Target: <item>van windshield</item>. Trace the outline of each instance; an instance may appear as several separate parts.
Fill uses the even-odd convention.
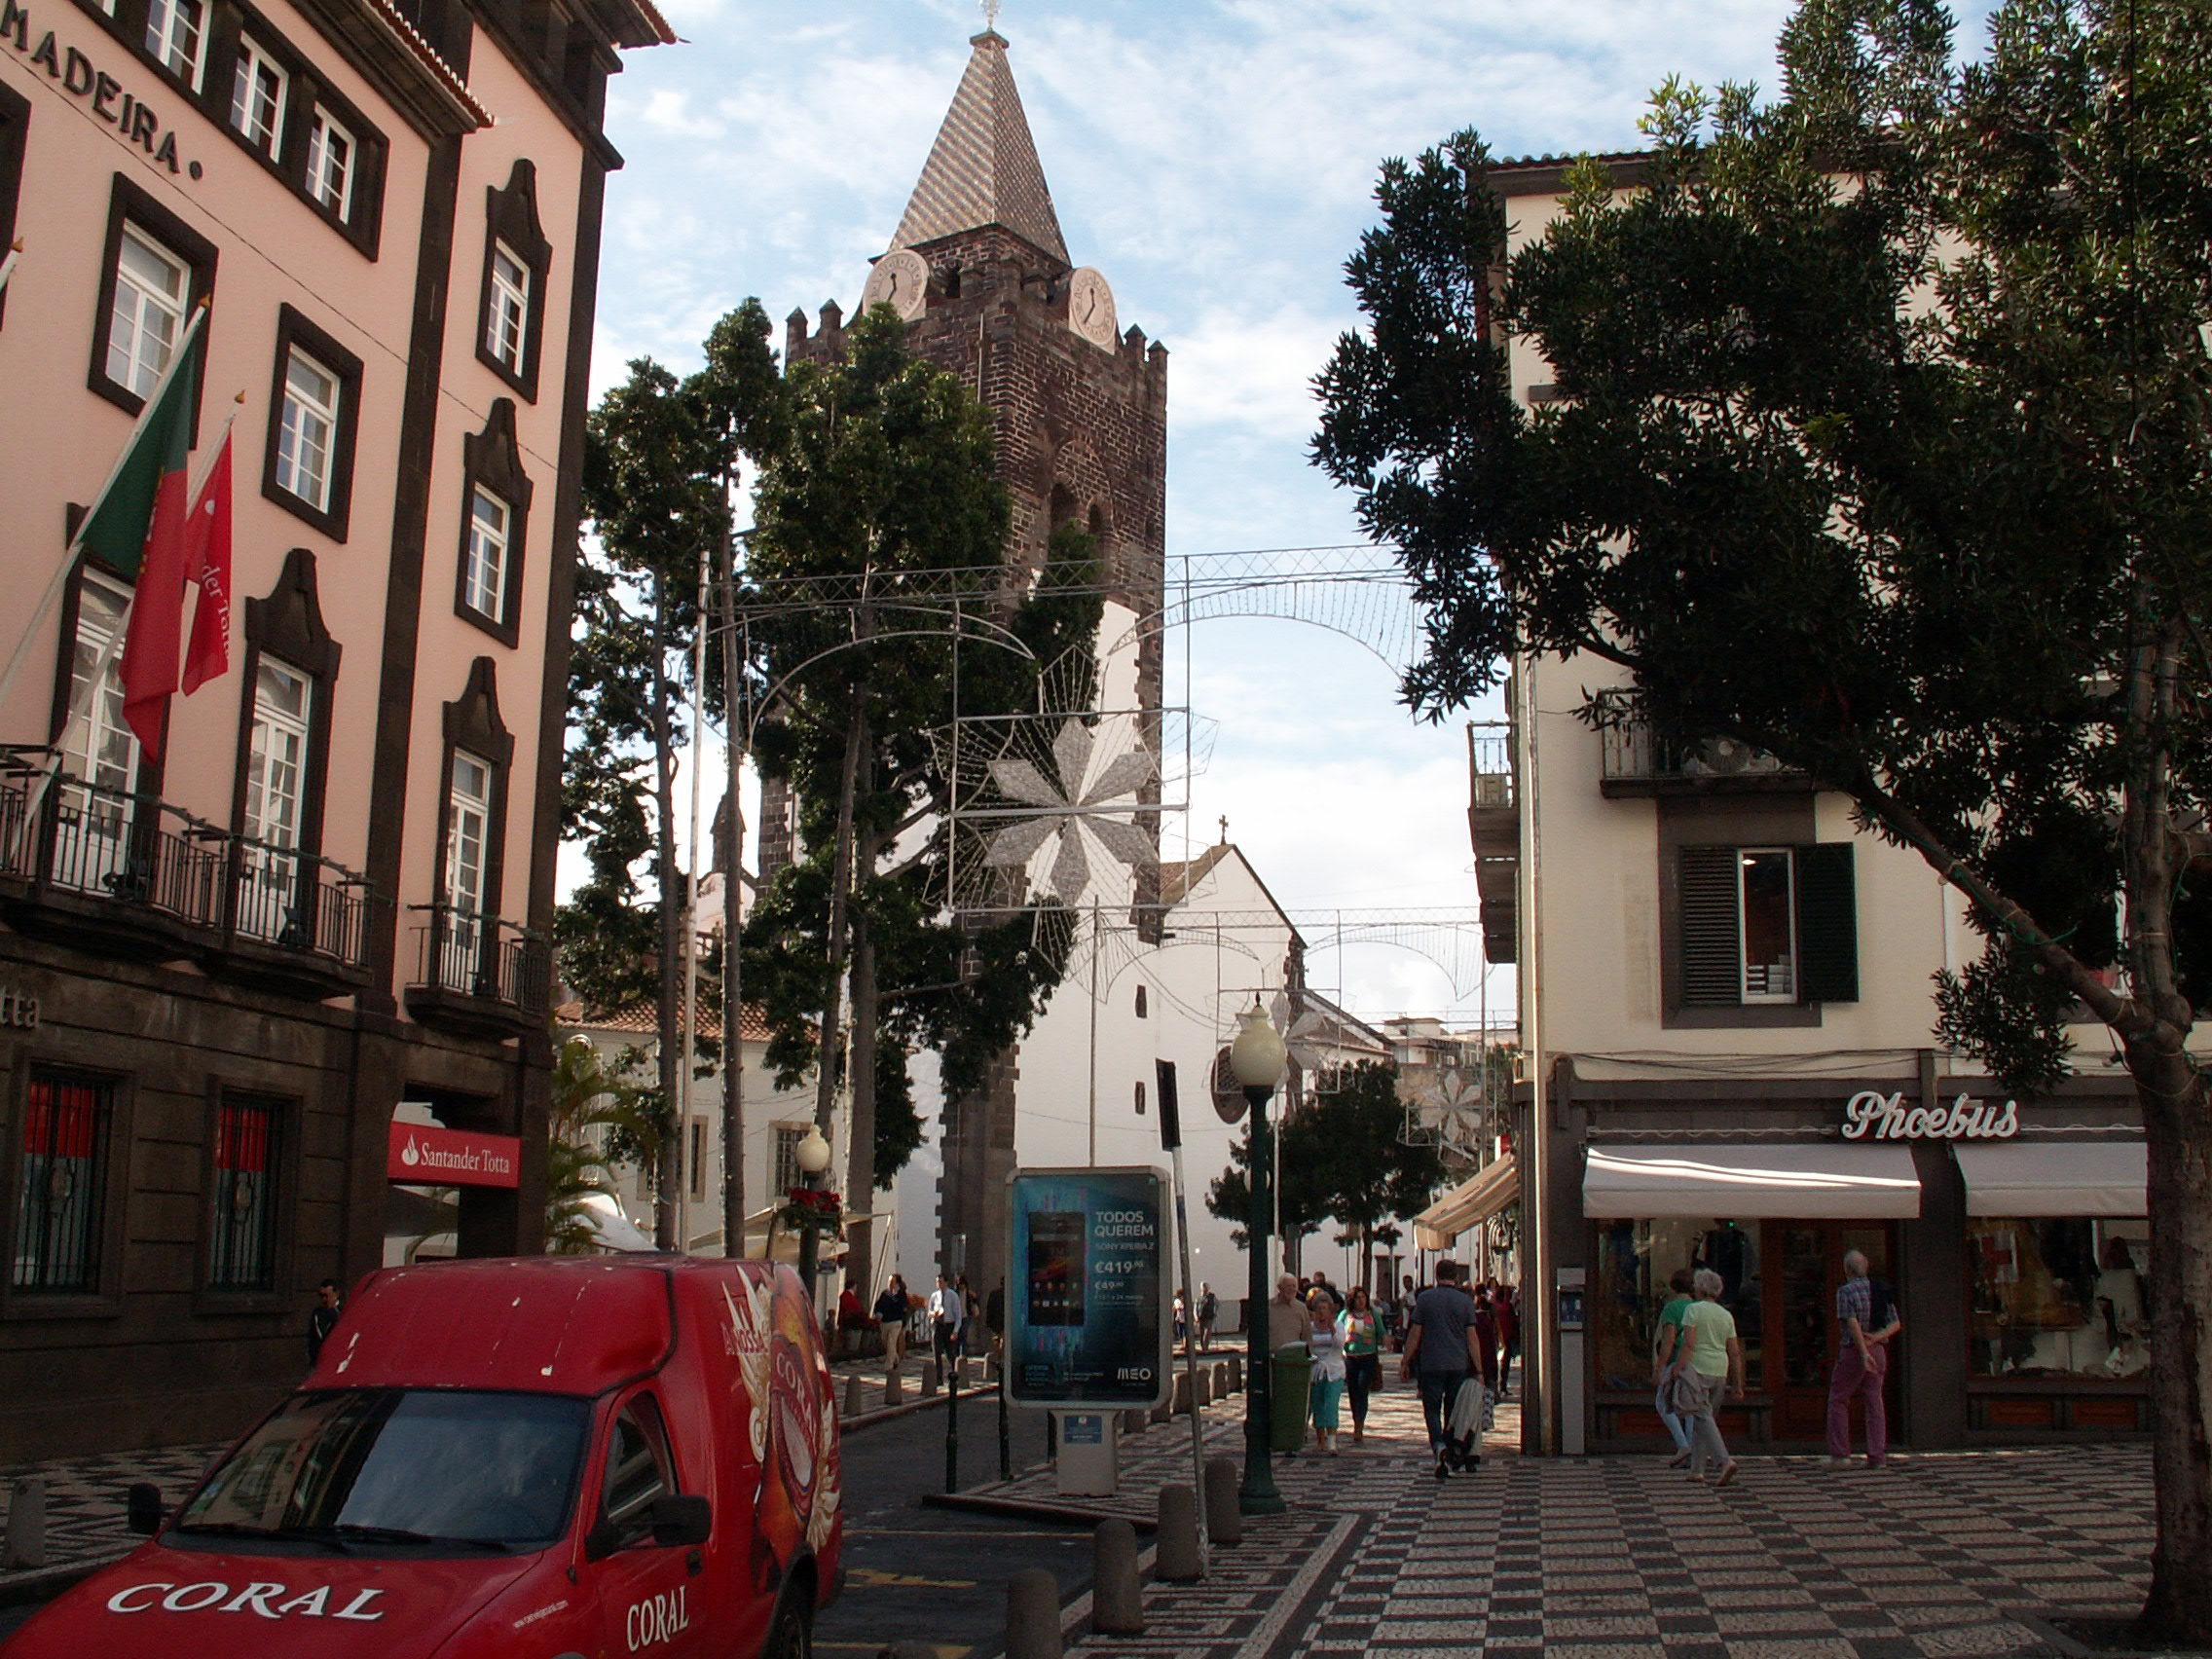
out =
[[[227,1458],[187,1505],[175,1528],[177,1532],[320,1540],[336,1545],[454,1545],[498,1549],[544,1546],[564,1532],[588,1437],[590,1402],[572,1398],[512,1392],[407,1389],[357,1389],[296,1394]]]

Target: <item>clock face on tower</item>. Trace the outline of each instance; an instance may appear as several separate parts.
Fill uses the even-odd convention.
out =
[[[863,312],[878,304],[889,304],[902,318],[909,321],[921,314],[926,302],[929,269],[921,255],[909,248],[900,248],[887,253],[876,262],[864,291],[862,306]]]
[[[1069,324],[1078,334],[1104,348],[1113,349],[1120,339],[1114,299],[1106,278],[1094,268],[1085,267],[1077,270],[1070,278]]]

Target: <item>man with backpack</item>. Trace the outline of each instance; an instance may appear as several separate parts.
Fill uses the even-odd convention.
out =
[[[1875,1472],[1888,1467],[1886,1405],[1884,1391],[1890,1343],[1902,1328],[1891,1287],[1868,1276],[1868,1257],[1854,1248],[1842,1260],[1845,1278],[1835,1297],[1840,1343],[1830,1381],[1827,1415],[1828,1467],[1841,1470],[1851,1465],[1850,1415],[1853,1395],[1862,1397],[1868,1469]]]

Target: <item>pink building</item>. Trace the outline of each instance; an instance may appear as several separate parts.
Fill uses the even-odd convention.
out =
[[[15,599],[0,623],[0,1460],[232,1432],[304,1369],[306,1313],[326,1275],[348,1282],[382,1260],[386,1233],[404,1227],[387,1163],[422,1142],[447,1147],[459,1185],[459,1248],[465,1255],[538,1248],[548,1060],[546,981],[576,498],[605,176],[618,162],[601,128],[616,52],[673,39],[650,0],[0,0],[0,240],[23,249],[0,303],[0,569]],[[235,410],[235,569],[230,670],[171,705],[166,754],[144,754],[121,719],[122,692],[109,652],[130,586],[87,556],[51,611],[35,610],[164,367],[203,301],[195,476]],[[480,1140],[493,1156],[451,1155],[463,1142],[392,1133],[395,1114]]]

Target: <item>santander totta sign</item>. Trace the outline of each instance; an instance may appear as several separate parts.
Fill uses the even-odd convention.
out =
[[[387,1180],[397,1183],[427,1186],[463,1185],[507,1188],[519,1187],[520,1137],[464,1132],[395,1121],[388,1128]]]

